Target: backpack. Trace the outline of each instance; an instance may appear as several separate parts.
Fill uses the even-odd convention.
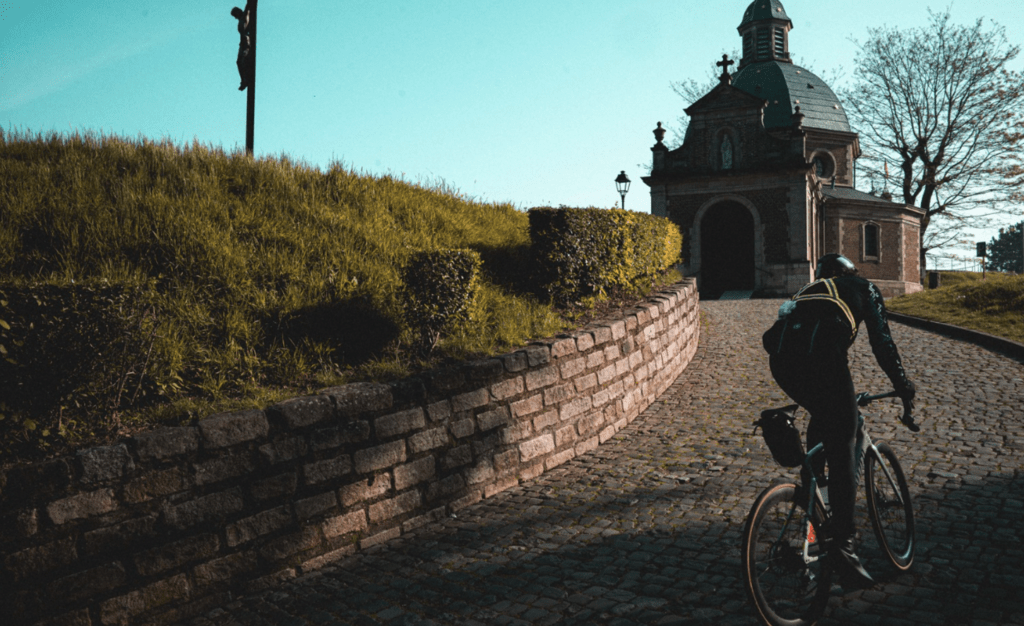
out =
[[[839,297],[833,279],[821,279],[808,284],[780,308],[780,317],[762,337],[763,346],[769,354],[799,357],[836,355],[844,354],[857,336],[858,325],[850,309]]]

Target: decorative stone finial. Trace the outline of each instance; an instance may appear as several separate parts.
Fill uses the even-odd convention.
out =
[[[802,123],[805,117],[805,115],[801,113],[799,106],[796,106],[793,115],[792,113],[793,127],[796,130],[802,130]]]
[[[653,132],[656,139],[657,145],[663,145],[663,139],[666,133],[665,129],[662,128],[662,123],[658,122],[657,127]]]

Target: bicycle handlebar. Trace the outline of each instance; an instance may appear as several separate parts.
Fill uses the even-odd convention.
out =
[[[875,400],[893,397],[898,397],[898,394],[895,390],[883,394],[871,395],[864,393],[858,394],[857,399],[857,404],[862,407],[866,406],[871,402]],[[899,421],[911,431],[916,433],[920,431],[920,426],[916,423],[914,418],[910,411],[905,409],[901,416],[899,417]]]

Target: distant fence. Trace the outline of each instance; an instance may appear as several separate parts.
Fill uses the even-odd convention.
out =
[[[387,541],[539,475],[607,441],[648,407],[689,364],[699,341],[699,305],[695,282],[689,279],[656,294],[626,315],[495,358],[435,371],[390,384],[352,384],[284,402],[269,408],[212,416],[191,427],[167,428],[138,435],[117,445],[80,450],[74,456],[13,468],[0,475],[0,603],[4,624],[32,624],[42,620],[62,624],[173,623],[200,614],[240,594],[256,592],[360,550]]]

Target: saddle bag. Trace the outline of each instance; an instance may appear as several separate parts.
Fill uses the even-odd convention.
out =
[[[796,467],[802,465],[806,456],[800,433],[794,422],[794,413],[799,405],[792,405],[779,409],[770,409],[762,412],[759,419],[754,422],[756,432],[757,428],[761,427],[762,435],[775,461],[784,467]]]

